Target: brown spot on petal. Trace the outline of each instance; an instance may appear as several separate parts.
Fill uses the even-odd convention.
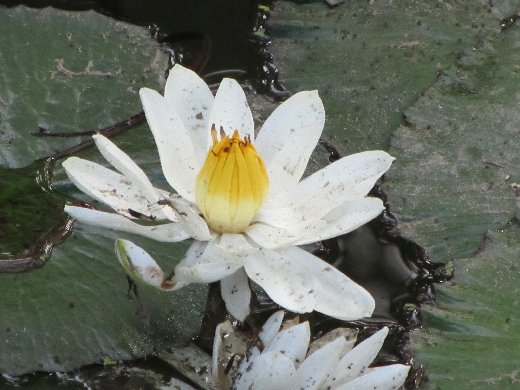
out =
[[[161,282],[161,288],[165,290],[170,290],[174,288],[176,284],[170,280],[166,279]]]
[[[162,278],[163,276],[160,270],[153,266],[148,266],[147,268],[146,266],[145,272],[153,278]]]

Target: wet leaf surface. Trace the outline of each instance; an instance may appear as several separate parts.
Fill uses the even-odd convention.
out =
[[[325,135],[345,154],[370,149],[387,149],[391,134],[401,122],[403,111],[420,97],[421,93],[436,81],[437,72],[451,65],[457,52],[465,48],[471,48],[480,38],[500,32],[500,19],[516,13],[518,2],[508,1],[490,3],[486,1],[469,2],[462,0],[443,2],[418,0],[403,2],[371,1],[347,1],[336,8],[331,9],[321,2],[278,2],[269,25],[273,40],[269,47],[280,70],[281,80],[290,91],[318,89],[326,107],[327,119]]]
[[[78,143],[78,138],[42,138],[30,136],[40,127],[49,130],[68,132],[100,128],[126,118],[141,110],[137,92],[142,86],[159,87],[168,62],[156,43],[152,41],[146,29],[115,21],[91,11],[81,12],[67,12],[49,8],[38,10],[23,7],[11,8],[0,8],[0,66],[3,70],[0,82],[0,166],[14,168],[27,166],[37,159]]]
[[[174,381],[178,376],[171,366],[156,358],[136,360],[132,365],[109,359],[104,359],[103,365],[92,365],[83,367],[75,372],[67,373],[49,373],[45,375],[38,374],[27,375],[20,377],[4,376],[5,383],[2,388],[9,389],[25,388],[29,389],[50,390],[58,388],[64,390],[80,390],[85,388],[115,390],[115,389],[144,390],[165,389],[170,380]],[[172,386],[172,390],[177,389]]]
[[[67,219],[61,211],[65,201],[83,197],[84,201],[93,201],[80,194],[68,180],[59,164],[52,170],[56,174],[51,189],[35,181],[38,172],[44,167],[43,163],[32,164],[34,160],[80,142],[78,138],[40,138],[29,135],[41,126],[54,131],[74,131],[107,126],[139,111],[138,89],[144,85],[159,89],[167,64],[166,57],[150,37],[147,29],[118,22],[94,12],[74,13],[53,9],[33,10],[21,7],[10,9],[0,8],[0,62],[5,70],[0,81],[0,164],[4,166],[1,172],[0,207],[2,259],[27,255],[41,235]],[[12,274],[0,273],[2,296],[0,300],[0,371],[16,375],[32,371],[65,371],[107,359],[124,360],[142,357],[187,341],[199,331],[207,293],[207,286],[191,286],[175,293],[166,294],[146,286],[138,286],[138,295],[129,292],[128,284],[113,252],[114,240],[122,235],[79,225],[67,241],[55,249],[51,259],[35,271]],[[153,179],[164,185],[154,144],[146,125],[133,130],[129,137],[122,137],[120,144],[149,172]],[[130,236],[124,236],[147,248],[168,271],[182,258],[186,245],[165,245]],[[102,161],[96,150],[87,150],[80,156]]]
[[[415,105],[406,110],[406,124],[398,128],[393,135],[391,152],[397,157],[395,168],[389,173],[386,187],[392,200],[393,206],[401,215],[401,229],[424,244],[436,258],[467,257],[476,251],[482,236],[487,229],[499,229],[514,217],[516,212],[515,191],[511,186],[520,180],[518,171],[520,144],[518,140],[520,73],[518,66],[518,41],[520,37],[520,27],[516,24],[506,31],[478,44],[474,49],[461,52],[456,65],[442,72],[436,84],[425,92]]]
[[[519,304],[518,300],[520,272],[518,266],[518,260],[520,256],[520,227],[517,220],[502,230],[488,233],[483,243],[481,252],[474,257],[458,260],[459,265],[453,282],[439,288],[437,304],[423,309],[427,328],[413,336],[413,346],[417,354],[417,359],[426,365],[430,379],[430,388],[435,389],[509,389],[516,388],[520,380],[518,368],[520,364],[520,352],[518,348],[520,329]]]
[[[430,380],[427,388],[451,389],[468,388],[511,388],[517,381],[518,355],[514,349],[517,330],[513,324],[517,294],[515,284],[516,225],[504,233],[492,233],[493,248],[474,257],[486,231],[500,229],[515,217],[520,145],[518,141],[518,93],[520,86],[518,67],[519,26],[516,21],[520,5],[518,1],[484,2],[447,1],[375,2],[349,1],[331,10],[319,2],[303,4],[280,2],[271,23],[275,61],[280,69],[281,81],[293,91],[318,87],[327,111],[326,136],[343,153],[390,146],[390,153],[397,158],[383,183],[383,190],[388,194],[392,213],[398,218],[402,234],[426,248],[435,262],[453,260],[457,272],[453,282],[439,289],[436,306],[425,306],[424,331],[414,333],[412,346],[417,355],[417,365],[424,365]],[[420,374],[412,374],[408,385],[412,388],[424,385]]]
[[[128,283],[113,253],[114,240],[121,235],[100,230],[79,227],[66,242],[55,249],[51,260],[43,267],[35,271],[18,274],[0,274],[0,280],[3,290],[0,308],[2,315],[0,319],[0,367],[3,372],[19,374],[34,370],[55,371],[70,370],[89,363],[100,362],[105,358],[124,360],[141,357],[188,340],[197,333],[206,299],[206,288],[202,286],[191,286],[170,294],[139,285],[137,297],[129,292]],[[147,248],[168,271],[181,257],[186,247],[181,245],[174,248],[166,245],[159,246],[127,236]]]
[[[418,360],[427,367],[432,388],[513,388],[517,382],[518,352],[515,347],[518,330],[515,314],[517,310],[518,258],[517,190],[520,143],[517,136],[520,119],[518,114],[520,79],[518,71],[518,44],[520,37],[520,27],[516,22],[503,32],[479,43],[475,48],[461,52],[455,65],[442,73],[435,85],[424,93],[417,103],[406,111],[406,125],[396,130],[392,142],[392,153],[397,156],[396,169],[389,173],[386,187],[394,201],[392,206],[402,214],[401,230],[427,247],[437,259],[455,258],[456,273],[453,284],[440,289],[437,306],[428,308],[425,318],[426,331],[414,336]],[[481,239],[489,228],[486,240]]]
[[[469,256],[476,251],[484,231],[502,226],[515,215],[514,168],[518,166],[518,145],[513,142],[518,120],[516,112],[518,31],[513,21],[503,34],[499,34],[504,18],[518,13],[518,1],[468,3],[461,0],[438,2],[371,2],[349,1],[333,9],[320,2],[302,4],[279,2],[271,23],[275,60],[290,91],[319,88],[327,111],[326,137],[344,154],[374,148],[386,149],[392,139],[391,153],[398,158],[384,186],[405,235],[427,246],[436,261]],[[121,359],[149,354],[196,332],[192,324],[199,324],[206,290],[181,290],[179,295],[165,295],[140,286],[138,300],[126,297],[127,284],[112,254],[113,233],[82,227],[58,250],[50,263],[37,272],[15,275],[0,275],[2,285],[8,286],[2,313],[14,313],[0,318],[0,332],[4,328],[7,336],[0,348],[0,366],[17,373],[30,369],[60,370],[107,358]],[[9,10],[11,18],[21,17],[21,26],[30,26],[24,38],[28,49],[20,52],[12,44],[0,41],[0,62],[16,54],[23,74],[36,76],[17,79],[10,75],[0,82],[0,122],[4,131],[0,136],[2,165],[23,166],[48,153],[75,144],[78,140],[48,139],[35,141],[27,135],[40,125],[60,132],[106,126],[140,110],[136,92],[142,84],[156,89],[164,68],[154,62],[157,46],[134,44],[148,35],[142,30],[132,36],[134,27],[105,28],[94,13],[86,13],[87,25],[97,26],[94,32],[69,36],[51,23],[33,24],[28,18],[39,15],[33,11]],[[416,333],[413,345],[430,376],[431,388],[478,388],[496,383],[506,389],[517,379],[512,365],[502,363],[500,350],[511,351],[511,362],[517,362],[514,347],[514,302],[503,299],[514,295],[514,265],[516,224],[506,232],[490,236],[491,245],[475,258],[454,262],[461,271],[452,285],[441,288],[437,308],[427,309],[426,332]],[[116,143],[136,159],[157,185],[165,187],[153,143],[145,124],[118,138]],[[36,26],[59,37],[51,42],[61,55],[33,52],[31,29]],[[173,255],[170,247],[138,240],[168,270],[182,254],[183,246]],[[55,190],[67,196],[91,201],[74,189],[58,166]],[[104,43],[102,31],[110,33],[108,52],[123,50],[126,54],[109,54],[99,63],[96,43]],[[113,59],[133,68],[115,75],[90,74],[91,70],[122,69]],[[493,351],[480,365],[467,365],[477,351],[485,351]],[[68,30],[82,21],[71,13],[60,20]],[[257,116],[264,120],[273,105],[259,100]],[[80,156],[102,162],[96,151],[85,151]],[[395,275],[409,283],[410,273],[405,270]],[[169,299],[178,298],[188,304],[183,309]],[[316,155],[312,166],[322,166],[325,160]],[[25,88],[19,96],[8,91],[18,86]],[[6,18],[4,34],[14,34]],[[41,62],[37,69],[27,68],[36,58]],[[140,51],[147,54],[136,63],[135,56]],[[54,12],[46,10],[39,18],[43,20]],[[52,94],[63,87],[64,98]],[[171,320],[180,331],[172,335]],[[465,364],[466,372],[452,370]],[[145,79],[135,77],[144,68]],[[55,61],[63,56],[65,68]],[[94,56],[96,68],[87,66]],[[494,275],[491,287],[486,274]],[[48,84],[50,93],[40,87]]]

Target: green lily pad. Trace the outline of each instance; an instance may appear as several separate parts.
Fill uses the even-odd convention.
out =
[[[0,371],[12,374],[20,374],[34,370],[57,371],[70,370],[89,363],[103,362],[105,358],[124,360],[148,355],[160,350],[185,342],[195,335],[199,327],[207,295],[205,286],[194,285],[169,294],[139,284],[137,299],[130,291],[126,278],[114,255],[114,240],[122,235],[116,233],[80,226],[66,242],[55,249],[51,260],[43,267],[35,271],[19,274],[0,274],[0,282],[3,287],[0,308],[3,314],[0,318]],[[174,264],[179,261],[186,249],[186,245],[161,245],[134,237],[126,236],[151,252],[166,270],[173,269]]]
[[[280,70],[281,82],[291,90],[319,89],[327,112],[326,136],[344,153],[390,146],[390,153],[397,158],[383,183],[393,213],[399,218],[401,233],[426,247],[435,261],[455,260],[456,275],[453,282],[439,288],[436,306],[423,307],[425,330],[415,332],[412,339],[417,363],[423,365],[429,378],[428,388],[436,389],[513,388],[518,383],[517,318],[517,289],[518,227],[516,222],[504,232],[490,233],[482,252],[471,258],[479,249],[486,231],[504,228],[517,214],[516,204],[520,144],[518,140],[520,75],[518,64],[520,28],[513,23],[501,34],[501,19],[519,14],[519,1],[473,2],[452,0],[441,2],[418,1],[400,2],[349,1],[331,10],[321,3],[303,4],[279,3],[271,24],[274,39],[271,47]]]
[[[143,86],[158,87],[164,78],[167,62],[156,43],[152,41],[146,29],[116,21],[92,11],[84,12],[67,12],[49,8],[38,10],[22,7],[0,9],[0,67],[2,71],[0,82],[0,166],[15,168],[29,165],[33,161],[78,143],[78,138],[41,138],[30,136],[41,127],[52,131],[68,132],[101,128],[127,118],[141,110],[137,92]]]
[[[407,125],[399,128],[394,134],[391,151],[397,158],[395,169],[388,176],[385,185],[402,222],[401,230],[427,247],[436,259],[455,258],[456,273],[453,284],[440,288],[436,307],[424,307],[426,331],[416,334],[413,339],[419,362],[426,367],[432,388],[500,388],[509,389],[516,386],[519,357],[517,348],[518,320],[517,316],[518,272],[516,264],[520,247],[515,185],[520,179],[518,168],[520,164],[518,130],[520,119],[518,112],[520,83],[518,63],[520,26],[516,23],[502,33],[491,37],[472,49],[462,52],[456,65],[442,73],[437,83],[406,112]],[[488,228],[492,231],[482,240]]]
[[[35,172],[41,164],[32,161],[80,142],[79,138],[39,138],[29,135],[41,126],[56,131],[74,131],[106,126],[141,111],[141,106],[137,93],[141,85],[159,89],[168,62],[146,29],[125,24],[91,12],[66,12],[50,8],[35,10],[20,7],[11,9],[0,8],[0,61],[3,71],[0,85],[0,165],[4,166],[0,172],[0,203],[1,251],[12,257],[27,249],[39,235],[64,220],[63,210],[64,200],[81,196],[57,164],[52,193],[43,193],[34,181]],[[80,225],[63,244],[55,248],[52,257],[43,267],[30,272],[0,275],[2,290],[0,302],[0,372],[18,375],[35,370],[48,371],[72,370],[86,364],[143,357],[189,341],[199,330],[208,288],[203,285],[194,285],[169,294],[146,286],[138,286],[136,295],[129,288],[126,278],[114,254],[114,240],[120,237],[130,239],[150,252],[166,270],[171,270],[182,257],[189,243],[167,244]],[[120,144],[156,179],[162,177],[153,140],[147,126],[142,125],[121,138]],[[101,160],[98,151],[92,149],[82,153],[82,157]],[[28,166],[22,169],[6,169],[21,166]]]
[[[427,327],[414,335],[412,345],[416,352],[417,360],[425,365],[428,372],[431,389],[508,389],[517,388],[519,379],[520,352],[518,348],[520,331],[519,303],[517,297],[519,292],[518,281],[520,274],[518,267],[518,259],[520,255],[520,225],[515,222],[501,232],[489,232],[482,246],[482,251],[474,257],[458,261],[460,268],[456,270],[455,281],[438,289],[438,300],[436,305],[423,308]]]
[[[520,28],[516,24],[503,33],[486,41],[460,55],[456,66],[443,72],[435,86],[425,92],[415,105],[406,110],[406,125],[399,127],[393,135],[391,153],[397,157],[394,168],[388,175],[386,186],[394,208],[401,218],[401,227],[404,232],[426,246],[436,259],[466,257],[475,252],[486,229],[499,229],[516,215],[515,192],[511,184],[520,181],[518,169],[520,165],[518,130],[520,115],[518,111],[520,83],[520,69],[518,65],[518,41],[520,37]]]
[[[330,10],[323,2],[304,3],[278,2],[268,28],[274,40],[269,47],[280,70],[280,80],[291,91],[318,89],[324,102],[327,118],[325,135],[345,154],[370,149],[387,149],[391,134],[401,122],[403,111],[420,97],[421,93],[435,82],[438,71],[452,65],[456,52],[474,45],[478,39],[500,31],[500,19],[515,13],[520,2],[516,1],[489,2],[470,2],[459,0],[440,2],[424,0],[384,2],[378,1],[352,0]]]

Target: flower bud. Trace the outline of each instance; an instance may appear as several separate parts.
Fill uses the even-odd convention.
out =
[[[213,144],[209,151],[204,164],[196,180],[196,202],[210,228],[214,231],[221,233],[243,233],[260,209],[267,197],[269,182],[264,164],[253,145],[249,137],[240,138],[239,130],[235,130],[232,137],[228,137],[221,128],[219,142],[214,124],[211,130]]]

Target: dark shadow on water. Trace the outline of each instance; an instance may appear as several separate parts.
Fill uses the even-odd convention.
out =
[[[12,377],[4,374],[0,381],[1,389],[17,389],[52,390],[56,388],[63,390],[80,390],[84,389],[103,390],[155,390],[169,382],[171,378],[176,378],[190,384],[189,379],[185,378],[169,365],[158,358],[151,357],[146,359],[141,359],[125,363],[113,361],[107,359],[104,365],[92,365],[86,366],[72,373],[48,373],[38,372],[18,377]]]
[[[7,272],[14,273],[34,270],[44,265],[51,255],[53,247],[65,240],[72,230],[73,220],[63,212],[63,202],[56,194],[52,192],[50,187],[53,165],[47,163],[42,165],[38,163],[21,169],[8,169],[0,168],[0,242],[0,272]]]

